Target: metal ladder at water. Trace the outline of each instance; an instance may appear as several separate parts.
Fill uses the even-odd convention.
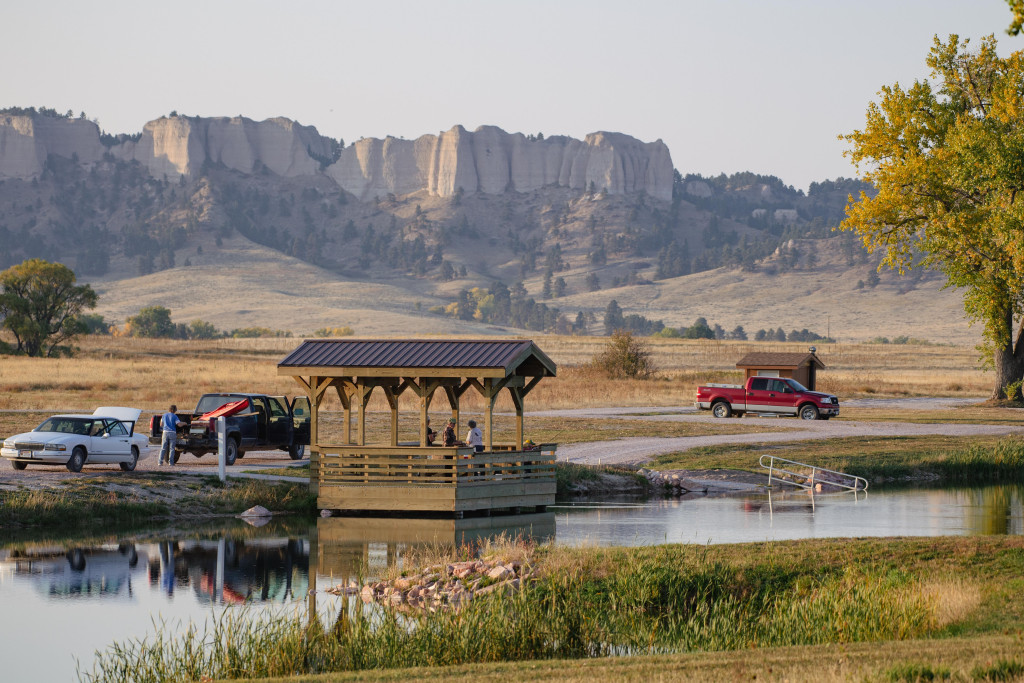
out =
[[[819,484],[839,487],[853,492],[866,491],[869,483],[864,478],[787,459],[772,455],[766,454],[759,457],[759,463],[763,468],[768,469],[768,486],[771,487],[773,474],[777,473],[782,476],[776,476],[778,481],[813,491],[814,487]],[[786,467],[793,466],[810,470],[809,474],[805,471],[794,471]],[[827,474],[831,477],[820,481],[817,476],[823,473]],[[779,468],[776,463],[785,465]]]

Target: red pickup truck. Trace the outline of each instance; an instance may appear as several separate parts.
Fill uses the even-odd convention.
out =
[[[746,385],[711,384],[698,386],[695,404],[699,409],[710,409],[715,417],[726,418],[733,415],[741,416],[745,413],[791,415],[807,420],[828,419],[839,414],[839,402],[836,396],[809,390],[794,379],[756,376],[747,379]]]

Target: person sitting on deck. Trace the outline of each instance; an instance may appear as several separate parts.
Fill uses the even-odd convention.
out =
[[[456,446],[457,441],[455,429],[456,422],[455,418],[450,418],[442,433],[442,442],[444,447],[452,447]]]
[[[427,418],[426,425],[426,442],[427,446],[432,446],[434,441],[436,437],[436,433],[431,429],[430,424],[430,420],[431,419]]]

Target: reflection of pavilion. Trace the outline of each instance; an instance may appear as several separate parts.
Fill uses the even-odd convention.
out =
[[[504,535],[509,538],[528,537],[538,542],[550,540],[555,534],[555,515],[551,512],[500,517],[482,517],[467,519],[392,519],[370,518],[328,518],[319,520],[316,529],[316,542],[311,544],[315,557],[311,556],[319,574],[332,576],[336,581],[376,574],[386,567],[396,563],[405,549],[415,545],[448,546],[475,545],[486,539]]]
[[[461,517],[465,512],[531,508],[541,512],[555,500],[554,443],[533,447],[523,441],[524,398],[544,377],[555,376],[557,366],[529,340],[494,341],[426,340],[379,341],[330,339],[305,341],[278,364],[278,374],[294,377],[311,401],[311,450],[310,483],[321,508],[352,511],[436,512]],[[432,446],[428,437],[428,414],[435,392],[445,393],[458,434],[461,396],[472,388],[484,399],[483,446],[480,453],[464,446],[442,446],[439,433]],[[385,443],[367,443],[366,412],[372,394],[380,387],[391,411],[390,433]],[[495,403],[502,392],[507,392],[515,408],[516,422],[512,443],[500,444],[493,442],[493,415]],[[344,410],[341,443],[330,443],[319,424],[319,415],[328,391],[332,386]],[[414,443],[399,443],[399,407],[401,395],[409,390],[418,398],[419,426]],[[353,410],[357,415],[355,435],[352,431]]]

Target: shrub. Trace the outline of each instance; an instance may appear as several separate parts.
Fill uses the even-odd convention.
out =
[[[634,337],[631,332],[619,330],[615,332],[604,350],[593,358],[592,365],[612,379],[634,378],[645,379],[651,376],[656,370],[652,360],[649,345],[645,342]]]

